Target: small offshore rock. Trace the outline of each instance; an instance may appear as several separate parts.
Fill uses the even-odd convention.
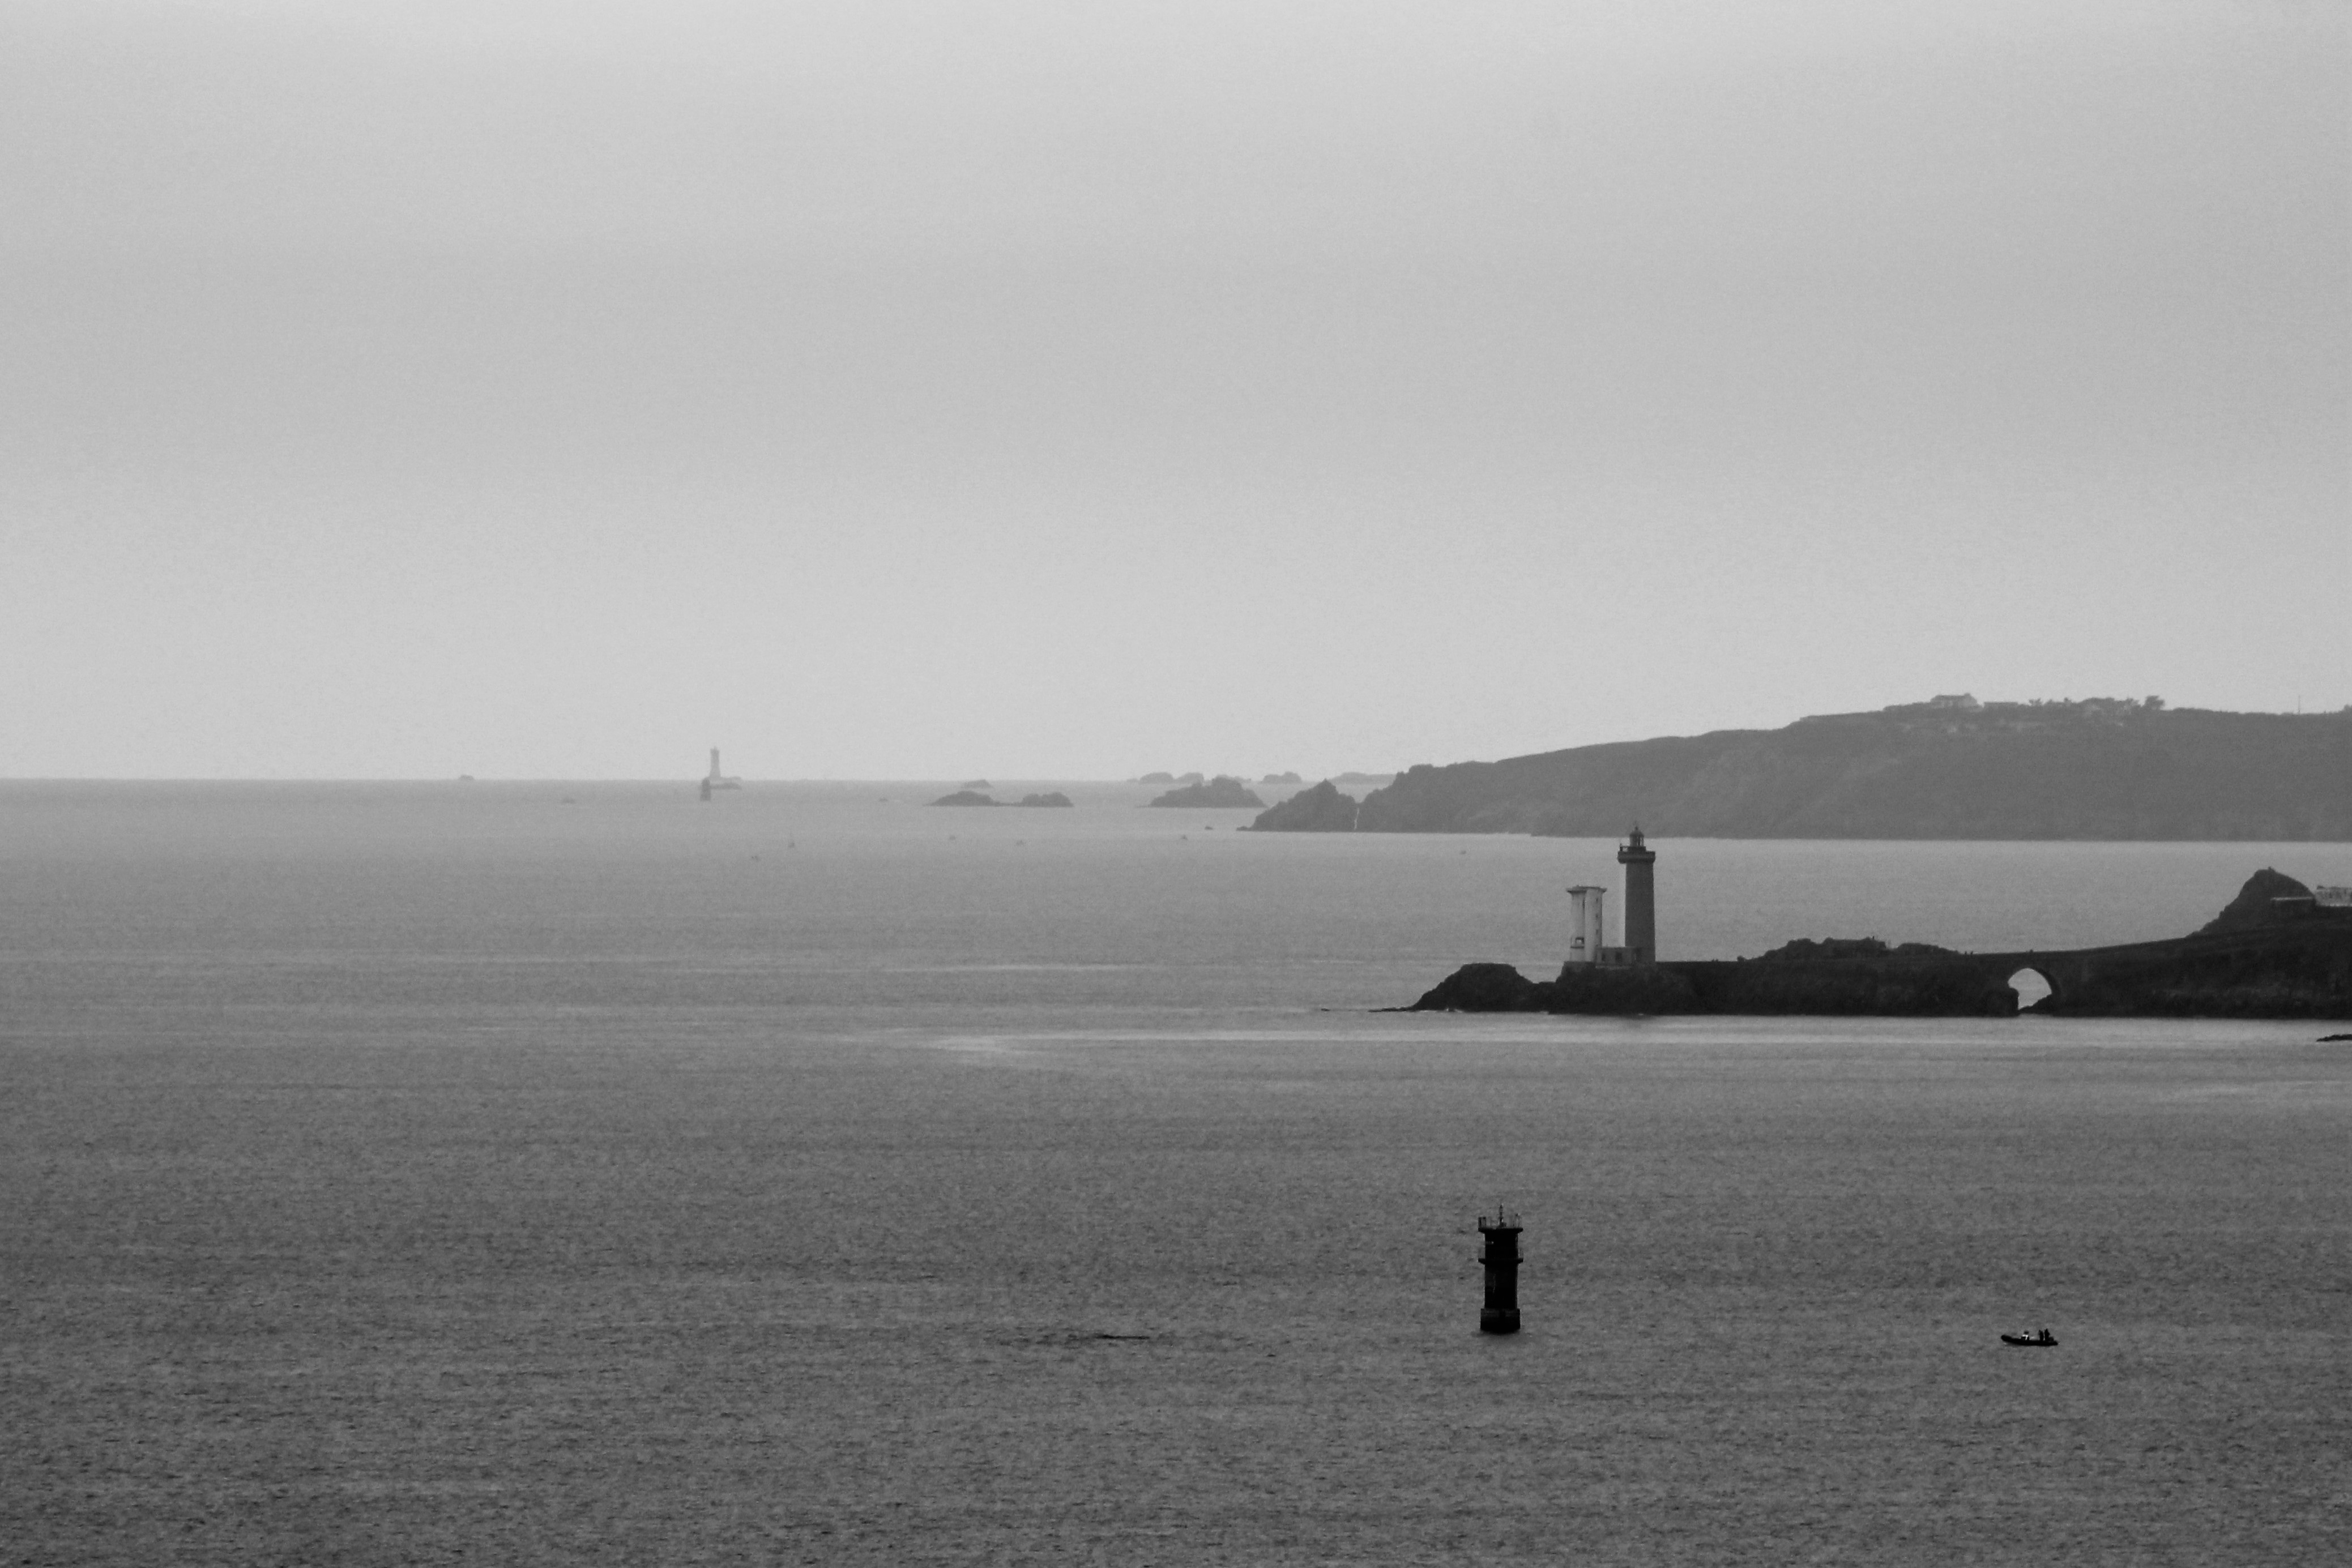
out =
[[[1265,808],[1265,801],[1235,778],[1221,775],[1203,782],[1192,783],[1166,792],[1148,802],[1150,807]]]

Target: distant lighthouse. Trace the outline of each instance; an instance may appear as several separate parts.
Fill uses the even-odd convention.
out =
[[[1510,1334],[1519,1331],[1520,1320],[1516,1300],[1516,1274],[1521,1260],[1517,1245],[1522,1230],[1516,1216],[1499,1208],[1494,1217],[1480,1216],[1476,1224],[1485,1242],[1481,1261],[1484,1267],[1485,1300],[1479,1325],[1482,1333]]]
[[[714,790],[740,789],[742,781],[738,778],[725,775],[721,769],[719,749],[714,747],[709,750],[709,771],[700,782],[699,790],[701,800],[708,801]]]
[[[1630,834],[1629,841],[1617,851],[1617,861],[1625,867],[1623,898],[1623,942],[1628,962],[1640,967],[1655,963],[1656,956],[1654,894],[1654,869],[1656,852],[1645,847],[1643,832],[1636,824]]]

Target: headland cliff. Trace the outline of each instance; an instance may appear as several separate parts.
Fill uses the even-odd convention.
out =
[[[2352,841],[2352,711],[2305,716],[2166,708],[2158,699],[2002,703],[1956,695],[1872,712],[1813,716],[1774,730],[1739,730],[1589,746],[1495,761],[1416,766],[1359,800],[1334,790],[1310,811],[1275,810],[1253,825],[1261,830],[1450,832],[1508,832],[1583,837],[1612,837],[1635,821],[1655,837]]]

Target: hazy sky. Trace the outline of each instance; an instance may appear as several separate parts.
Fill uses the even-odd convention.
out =
[[[1788,719],[1969,689],[1985,697],[2161,694],[2175,705],[2273,709],[2352,704],[2351,8],[2335,0],[1723,3],[1430,0],[738,4],[576,0],[0,0],[0,776],[693,776],[712,743],[750,777],[1109,777],[1150,770],[1383,768]]]

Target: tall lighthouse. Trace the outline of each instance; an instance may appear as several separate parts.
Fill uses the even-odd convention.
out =
[[[1637,824],[1630,833],[1629,841],[1618,849],[1616,860],[1624,866],[1623,918],[1623,941],[1628,962],[1640,967],[1654,963],[1656,957],[1654,894],[1654,866],[1657,854],[1644,845],[1643,836]]]

